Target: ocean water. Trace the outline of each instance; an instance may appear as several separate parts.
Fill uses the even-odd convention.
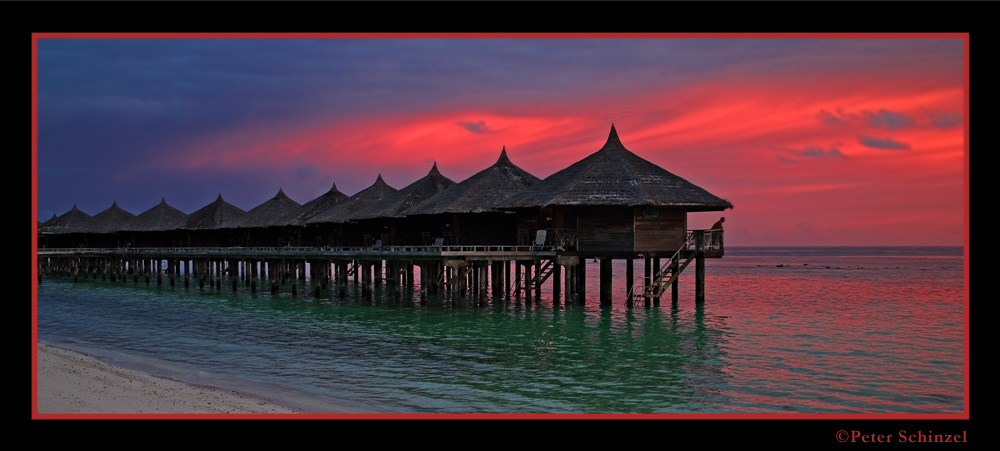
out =
[[[540,299],[421,297],[421,293],[378,289],[369,301],[351,281],[344,298],[331,288],[316,297],[307,282],[294,297],[287,286],[277,295],[249,292],[242,283],[235,294],[226,283],[221,290],[127,282],[46,278],[37,288],[37,328],[39,341],[83,351],[113,363],[185,382],[244,390],[317,413],[504,413],[681,414],[704,413],[751,414],[960,414],[964,412],[966,334],[962,248],[768,248],[732,247],[723,259],[707,259],[706,303],[695,304],[693,264],[682,274],[677,304],[665,297],[658,306],[625,305],[625,261],[615,261],[614,305],[600,306],[597,263],[588,262],[586,303],[554,306],[548,282]],[[636,261],[635,274],[642,275],[641,262]]]

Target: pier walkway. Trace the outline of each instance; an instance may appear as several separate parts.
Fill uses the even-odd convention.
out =
[[[296,280],[304,280],[307,274],[325,288],[327,282],[336,283],[343,289],[350,276],[370,296],[370,286],[381,284],[413,287],[419,285],[421,291],[433,293],[449,290],[453,292],[483,295],[487,292],[521,295],[533,292],[540,298],[542,284],[551,278],[554,302],[558,302],[564,287],[566,302],[582,302],[586,288],[586,262],[590,257],[600,261],[600,297],[602,303],[611,303],[611,257],[584,255],[562,246],[546,245],[442,245],[439,241],[432,245],[272,247],[191,247],[37,248],[39,283],[43,273],[72,275],[76,281],[81,275],[109,277],[113,280],[131,278],[137,282],[141,275],[148,283],[153,276],[159,285],[165,275],[172,286],[179,277],[186,286],[194,276],[202,287],[207,283],[221,289],[223,279],[229,278],[235,291],[239,280],[243,280],[255,292],[258,280],[268,280],[274,293],[287,281],[293,281],[293,293],[297,293]],[[630,305],[636,299],[654,300],[656,304],[670,285],[672,298],[676,303],[678,274],[693,261],[697,261],[696,302],[704,302],[704,258],[718,258],[723,256],[722,230],[690,230],[683,245],[668,259],[639,254],[618,259],[627,259],[627,301]],[[635,278],[631,275],[633,259],[645,260],[645,277]]]

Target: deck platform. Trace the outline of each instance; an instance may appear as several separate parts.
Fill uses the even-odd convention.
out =
[[[592,258],[601,262],[601,303],[611,303],[611,259],[627,259],[630,278],[633,259],[645,260],[647,276],[639,287],[629,281],[627,301],[651,295],[658,299],[670,285],[675,302],[677,277],[689,263],[696,261],[697,275],[696,301],[704,301],[704,258],[722,258],[724,253],[721,230],[694,230],[688,232],[688,238],[661,267],[660,256],[624,252],[619,255],[585,255],[570,247],[547,245],[424,245],[399,246],[213,247],[37,248],[39,282],[43,272],[79,275],[111,274],[112,279],[130,277],[137,281],[137,274],[168,276],[172,285],[175,277],[207,279],[215,286],[221,287],[220,279],[242,274],[245,279],[272,279],[272,285],[287,278],[304,278],[309,264],[314,276],[322,280],[345,282],[351,276],[365,288],[372,284],[386,283],[415,284],[412,267],[420,267],[420,287],[430,287],[433,293],[454,286],[460,291],[484,292],[490,286],[519,294],[534,291],[539,297],[542,283],[552,278],[552,294],[558,301],[564,280],[566,301],[583,299],[586,289],[585,261]],[[282,276],[284,272],[298,276]]]

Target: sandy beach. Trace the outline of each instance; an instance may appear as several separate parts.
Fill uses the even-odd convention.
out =
[[[299,413],[294,410],[260,399],[240,393],[213,388],[193,386],[171,380],[156,377],[107,364],[86,355],[56,347],[37,344],[37,414],[276,414]]]

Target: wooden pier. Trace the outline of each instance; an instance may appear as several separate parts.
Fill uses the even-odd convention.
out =
[[[279,189],[275,197],[247,212],[228,203],[222,197],[190,215],[170,207],[165,201],[136,217],[116,205],[92,217],[75,208],[38,226],[36,238],[39,283],[44,275],[151,283],[238,290],[241,283],[253,293],[265,287],[275,294],[287,286],[297,296],[300,282],[309,277],[317,294],[333,284],[342,296],[351,279],[367,298],[377,286],[418,288],[424,294],[448,293],[477,296],[505,296],[538,299],[548,283],[554,302],[582,302],[586,298],[587,262],[599,262],[599,297],[602,305],[614,302],[613,260],[626,260],[626,303],[658,304],[669,287],[672,301],[677,303],[679,274],[693,262],[696,267],[695,302],[705,302],[705,259],[724,256],[722,229],[688,230],[688,213],[732,209],[732,204],[626,150],[613,127],[602,149],[542,180],[515,166],[503,149],[495,164],[459,183],[446,178],[435,164],[426,176],[401,189],[392,188],[379,176],[372,186],[348,197],[333,186],[327,193],[301,206]],[[642,277],[635,277],[635,260],[642,261]]]
[[[553,303],[583,303],[586,291],[585,261],[591,257],[555,246],[441,245],[430,246],[330,247],[187,247],[165,248],[43,248],[37,250],[39,283],[45,277],[71,276],[74,280],[92,279],[174,286],[179,285],[222,290],[225,286],[237,291],[240,284],[254,294],[263,286],[274,294],[288,284],[293,295],[298,295],[299,282],[308,276],[317,291],[334,285],[343,296],[351,278],[367,299],[375,286],[415,289],[427,295],[447,292],[454,295],[522,298],[540,300],[543,284],[549,283]],[[629,286],[627,300],[658,301],[668,286],[673,288],[672,301],[677,302],[678,275],[692,261],[722,257],[722,244],[705,246],[704,236],[714,237],[711,241],[721,243],[721,230],[689,232],[691,239],[669,259],[670,263],[661,267],[651,266],[652,259],[645,257],[645,283]],[[600,298],[602,303],[612,303],[612,258],[600,258]],[[696,302],[704,302],[704,264],[696,274]],[[632,282],[632,259],[627,259],[627,279]]]

